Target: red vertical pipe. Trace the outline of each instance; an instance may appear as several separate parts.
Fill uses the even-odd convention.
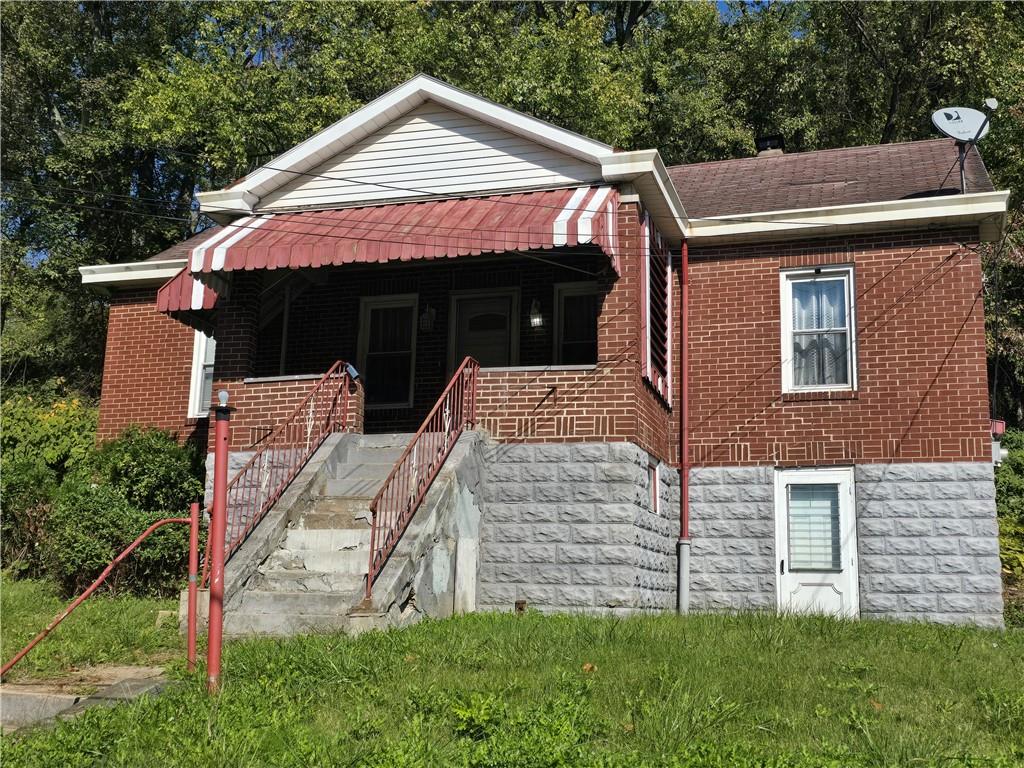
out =
[[[220,394],[221,404],[215,408],[215,449],[213,497],[210,531],[210,555],[211,565],[207,665],[209,694],[219,693],[223,627],[223,610],[225,550],[230,421],[230,410],[227,406],[226,391]]]
[[[684,239],[681,250],[681,264],[680,359],[680,420],[679,424],[680,444],[680,541],[689,540],[689,500],[688,485],[690,465],[688,428],[689,424],[688,402],[689,382],[688,359],[688,307],[689,303],[688,262],[688,244]]]
[[[188,578],[187,638],[187,671],[194,671],[196,660],[197,612],[198,602],[198,549],[199,515],[200,506],[198,502],[193,502],[190,507],[190,520]]]

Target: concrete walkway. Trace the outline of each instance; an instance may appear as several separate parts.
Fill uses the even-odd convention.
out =
[[[5,733],[27,726],[54,724],[58,720],[71,719],[89,707],[98,706],[113,706],[121,702],[132,700],[145,693],[155,694],[165,686],[167,681],[162,675],[163,669],[159,667],[125,666],[104,666],[84,670],[72,677],[26,683],[7,683],[0,685],[0,722]]]

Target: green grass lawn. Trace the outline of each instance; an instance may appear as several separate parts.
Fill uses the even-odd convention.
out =
[[[168,621],[158,629],[156,621],[159,610],[177,610],[177,601],[128,597],[112,598],[96,594],[88,600],[37,646],[10,672],[9,681],[14,682],[45,678],[59,678],[78,668],[104,663],[129,664],[154,664],[183,653],[184,643],[178,635],[176,621]],[[8,574],[0,573],[0,657],[5,663],[62,611],[68,601],[58,598],[52,585],[43,581],[11,579]]]
[[[817,618],[779,618],[765,615],[611,618],[481,614],[354,638],[338,635],[231,643],[226,647],[224,692],[214,701],[204,694],[201,673],[189,678],[178,668],[182,683],[163,694],[109,710],[89,710],[82,718],[50,730],[21,733],[3,739],[4,765],[224,766],[446,766],[684,766],[1024,765],[1024,633]]]

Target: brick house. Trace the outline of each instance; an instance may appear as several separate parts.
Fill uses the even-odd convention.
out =
[[[263,478],[237,484],[265,494],[248,513],[232,500],[230,513],[244,518],[229,564],[229,632],[274,632],[349,625],[358,614],[394,618],[526,605],[544,610],[763,609],[1000,625],[1001,603],[978,244],[1000,235],[1008,194],[994,190],[977,150],[967,154],[967,189],[941,188],[958,153],[949,139],[792,154],[772,150],[752,158],[665,168],[656,150],[621,152],[420,75],[222,190],[200,193],[201,206],[219,225],[143,262],[82,268],[83,280],[109,291],[110,316],[100,412],[100,436],[109,438],[131,423],[151,424],[205,445],[212,392],[227,390],[232,406],[231,459]],[[345,405],[306,455],[282,454],[302,472],[268,496],[266,445],[292,443],[309,395],[339,359]],[[406,482],[392,522],[382,511],[396,482]],[[430,436],[434,464],[408,464]]]

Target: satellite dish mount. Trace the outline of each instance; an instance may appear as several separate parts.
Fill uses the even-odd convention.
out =
[[[995,98],[987,98],[985,102],[985,112],[965,107],[948,107],[937,110],[932,114],[932,122],[939,131],[956,141],[958,150],[958,161],[960,169],[960,186],[961,194],[966,194],[965,160],[969,149],[988,133],[992,114],[999,107]]]

